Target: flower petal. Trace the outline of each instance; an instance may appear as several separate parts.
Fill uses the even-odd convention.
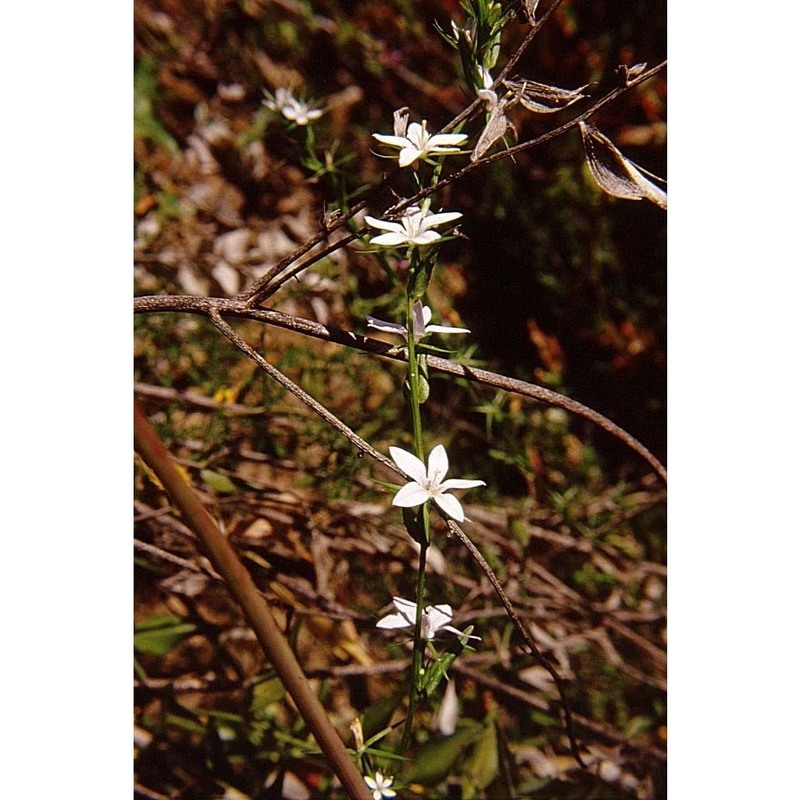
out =
[[[392,501],[392,506],[403,507],[416,507],[427,501],[431,497],[431,493],[416,482],[410,482],[401,488],[395,495]]]
[[[449,461],[444,445],[438,444],[432,450],[428,458],[427,477],[431,484],[438,487],[448,470],[449,466]]]
[[[369,216],[365,216],[365,221],[372,227],[383,230],[399,232],[403,232],[404,229],[401,223],[393,221],[383,220]]]
[[[423,148],[429,137],[426,128],[426,124],[423,120],[422,126],[418,123],[414,122],[408,126],[406,135],[409,141],[411,142],[419,148]]]
[[[441,626],[441,630],[446,630],[460,636],[466,636],[471,639],[475,639],[479,641],[481,637],[471,634],[467,634],[460,630],[452,626],[448,625]]]
[[[434,231],[423,231],[423,232],[415,235],[410,241],[411,243],[419,245],[428,245],[441,238],[440,234]]]
[[[376,628],[387,629],[397,629],[409,627],[412,624],[402,615],[398,613],[396,614],[390,614],[380,619],[376,624]]]
[[[395,247],[408,242],[407,238],[401,233],[397,232],[390,232],[371,238],[370,243],[375,245]]]
[[[393,604],[398,611],[405,614],[407,618],[413,621],[416,617],[416,609],[417,605],[416,602],[399,597],[393,597]]]
[[[427,472],[424,463],[413,454],[398,447],[391,446],[389,449],[390,456],[397,466],[411,479],[421,484],[425,482],[427,478]]]
[[[425,311],[427,307],[423,307],[421,301],[416,301],[412,309],[412,329],[415,342],[418,341],[425,336]],[[431,311],[428,309],[429,315]]]
[[[468,333],[472,332],[468,329],[451,326],[435,325],[425,325],[425,333],[438,333],[442,334],[461,333]]]
[[[432,149],[442,147],[448,147],[446,148],[456,147],[464,142],[468,139],[468,135],[464,134],[435,134],[428,142],[428,149]]]
[[[479,480],[457,479],[447,479],[439,485],[440,491],[445,492],[451,489],[464,489],[473,488],[486,485],[484,481]]]
[[[398,163],[401,168],[408,166],[418,159],[423,153],[423,151],[414,146],[410,146],[402,149],[399,155]]]
[[[383,332],[407,336],[407,331],[405,326],[399,324],[381,320],[368,315],[366,318],[368,327],[377,329]]]
[[[458,219],[463,216],[460,212],[442,212],[444,213],[431,214],[427,216],[422,220],[422,225],[426,228],[434,227]]]
[[[448,494],[437,494],[433,498],[437,505],[449,516],[459,522],[465,522],[465,517],[462,506],[455,496]]]
[[[448,624],[452,621],[453,613],[452,607],[448,604],[438,604],[434,606],[430,606],[425,609],[425,613],[430,621],[433,627],[437,630],[444,625]]]
[[[406,136],[402,136],[384,135],[375,133],[371,135],[378,141],[389,146],[401,149],[407,147],[410,143]]]

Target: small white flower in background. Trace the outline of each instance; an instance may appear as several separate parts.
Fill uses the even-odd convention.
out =
[[[440,733],[446,736],[452,735],[455,731],[459,713],[459,707],[454,679],[449,679],[440,705],[434,717],[433,725]]]
[[[420,159],[427,161],[431,155],[448,155],[462,152],[459,148],[469,137],[465,134],[433,134],[428,133],[425,119],[421,124],[414,122],[407,126],[408,112],[406,108],[396,111],[394,117],[394,135],[387,135],[374,133],[372,137],[381,143],[399,150],[398,158],[399,166],[404,167],[408,166]]]
[[[423,610],[422,617],[421,632],[423,639],[432,640],[439,630],[445,630],[461,636],[466,635],[460,630],[450,625],[453,615],[452,607],[448,604],[440,604],[432,606],[428,606]],[[416,602],[395,597],[393,603],[397,611],[382,618],[376,623],[376,627],[384,629],[401,629],[415,626],[416,612]],[[468,635],[472,639],[480,640],[480,636]]]
[[[310,122],[322,116],[323,110],[309,108],[309,103],[300,101],[295,98],[290,90],[282,88],[276,90],[274,99],[268,96],[263,102],[265,106],[271,110],[280,112],[285,118],[301,126],[305,126]]]
[[[412,328],[414,343],[418,342],[432,333],[450,334],[455,333],[470,333],[469,329],[447,326],[429,324],[432,317],[432,310],[417,300],[412,309]],[[408,331],[405,326],[395,323],[384,321],[367,315],[367,326],[387,333],[396,334],[408,339]]]
[[[435,446],[429,455],[427,470],[424,463],[414,455],[398,447],[390,447],[389,452],[394,462],[412,481],[404,485],[393,498],[392,504],[401,507],[416,507],[431,499],[449,516],[462,523],[465,519],[463,509],[457,498],[447,493],[450,489],[465,489],[486,485],[482,480],[443,479],[449,467],[448,457],[444,446],[440,444]]]
[[[382,800],[382,798],[392,798],[396,796],[396,792],[390,788],[393,783],[393,776],[385,776],[378,769],[373,776],[365,776],[365,780],[372,793],[373,800]]]
[[[456,220],[463,215],[459,212],[447,212],[431,214],[428,207],[409,206],[403,213],[398,221],[382,220],[369,216],[365,216],[365,220],[371,227],[389,232],[374,237],[370,240],[372,244],[389,247],[395,247],[403,245],[414,246],[421,246],[428,245],[441,238],[441,234],[431,229],[440,225]]]

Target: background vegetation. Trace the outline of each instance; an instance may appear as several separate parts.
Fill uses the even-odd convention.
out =
[[[457,542],[439,538],[440,562],[430,580],[484,637],[477,651],[456,661],[452,673],[461,703],[461,723],[452,738],[437,733],[433,708],[422,714],[415,761],[397,770],[402,796],[650,798],[665,796],[666,544],[664,490],[646,466],[606,434],[565,414],[463,382],[434,377],[427,426],[458,458],[458,474],[481,477],[489,487],[466,501],[479,544],[541,644],[567,680],[580,740],[594,756],[594,771],[583,773],[569,755],[560,721],[552,716],[553,686],[517,647],[497,599]],[[435,131],[466,104],[457,54],[434,31],[462,14],[456,2],[136,2],[135,9],[135,278],[137,294],[232,294],[319,230],[325,212],[351,203],[362,186],[377,182],[388,163],[372,155],[372,131],[390,131],[392,111],[406,104]],[[408,655],[373,629],[390,596],[411,596],[415,555],[376,470],[345,441],[244,359],[210,325],[193,317],[161,314],[135,318],[136,390],[153,422],[248,564],[259,586],[278,601],[299,655],[344,736],[356,713],[375,731],[391,717]],[[576,131],[457,182],[438,201],[463,213],[462,238],[446,244],[431,293],[446,322],[471,328],[470,349],[457,358],[555,389],[601,411],[665,460],[665,215],[651,204],[617,202],[600,193],[586,167]],[[141,797],[280,796],[338,797],[334,783],[233,605],[212,575],[157,483],[139,463],[136,474],[136,790]],[[618,64],[653,63],[664,58],[666,3],[562,2],[516,70],[527,77],[565,87],[608,85]],[[292,334],[248,323],[236,326],[259,351],[380,450],[407,442],[402,367]],[[347,330],[365,331],[365,315],[396,319],[395,279],[377,256],[352,247],[338,251],[270,301],[270,306]],[[593,120],[638,164],[665,175],[666,88],[658,78],[626,94]],[[282,86],[323,102],[329,111],[315,128],[318,161],[305,156],[302,135],[275,125],[261,103],[264,91]],[[549,119],[512,111],[520,141],[548,129]],[[502,51],[508,55],[524,34],[524,25],[509,24]]]

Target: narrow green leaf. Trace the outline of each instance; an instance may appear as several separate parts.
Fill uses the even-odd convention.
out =
[[[440,739],[432,740],[425,745],[403,776],[403,780],[408,783],[414,782],[426,785],[435,785],[445,778],[450,772],[456,762],[467,747],[481,736],[482,726],[473,720],[463,720],[453,735]]]
[[[134,638],[134,649],[139,652],[155,655],[163,655],[170,651],[182,638],[196,630],[196,625],[182,622],[179,617],[165,615],[153,617],[141,623],[135,627]]]
[[[473,786],[479,790],[485,789],[498,776],[499,766],[497,734],[495,725],[494,716],[490,714],[481,736],[474,748],[466,767],[465,772]]]

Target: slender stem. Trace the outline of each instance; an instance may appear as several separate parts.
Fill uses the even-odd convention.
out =
[[[420,386],[419,367],[416,354],[416,344],[414,340],[413,321],[413,305],[410,295],[407,299],[407,324],[406,328],[408,333],[408,373],[410,393],[410,401],[414,439],[415,453],[420,460],[424,460],[424,446],[422,430],[420,403]]]
[[[425,522],[426,541],[420,543],[419,565],[417,579],[417,599],[414,644],[412,658],[412,671],[408,709],[403,734],[398,752],[402,755],[408,750],[412,732],[415,713],[420,694],[421,679],[424,673],[423,661],[426,642],[422,639],[422,617],[424,604],[425,582],[425,568],[428,545],[428,509],[427,505],[422,508]]]
[[[195,493],[176,468],[164,445],[136,402],[134,408],[134,441],[136,451],[160,479],[171,499],[200,541],[211,563],[224,580],[230,593],[240,605],[264,652],[331,765],[352,800],[370,800],[371,794],[316,695],[311,688],[289,645],[275,621],[266,598],[259,592],[247,570]]]
[[[415,713],[420,694],[421,680],[424,673],[424,652],[426,643],[422,635],[422,626],[425,592],[425,572],[427,551],[430,539],[430,522],[428,505],[426,502],[421,508],[423,536],[420,545],[419,561],[417,579],[415,625],[409,700],[408,710],[399,752],[402,754],[406,752],[410,743]],[[414,303],[410,282],[406,304],[406,324],[408,351],[409,402],[411,409],[415,451],[418,458],[424,460],[424,446],[420,408],[422,400],[419,367],[416,351],[414,320]],[[413,282],[417,271],[424,268],[417,250],[413,255],[409,281]]]

